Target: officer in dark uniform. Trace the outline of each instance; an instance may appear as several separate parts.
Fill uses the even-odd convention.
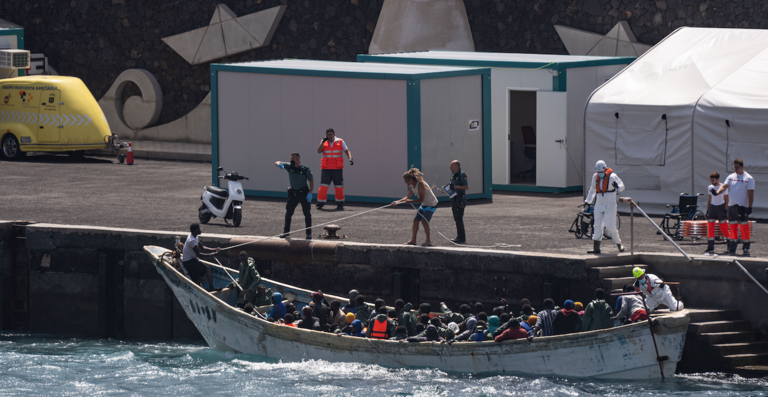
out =
[[[466,237],[463,217],[466,204],[466,192],[468,189],[467,175],[461,171],[459,160],[455,160],[450,163],[450,168],[453,174],[451,178],[450,189],[456,192],[456,194],[452,199],[452,210],[457,229],[457,237],[451,241],[458,244],[466,244]]]
[[[286,212],[284,230],[282,237],[287,237],[290,230],[291,219],[297,205],[301,204],[303,213],[305,218],[306,232],[306,240],[311,239],[311,228],[312,223],[310,210],[314,186],[313,175],[309,167],[302,165],[299,153],[292,153],[290,163],[277,161],[275,165],[281,169],[285,169],[288,173],[290,185],[288,189],[288,201],[286,207]],[[309,187],[306,185],[309,181]]]

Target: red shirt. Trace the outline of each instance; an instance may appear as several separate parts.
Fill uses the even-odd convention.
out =
[[[515,328],[510,328],[506,329],[503,333],[495,338],[495,342],[499,342],[509,340],[527,338],[528,334],[526,330],[521,327]]]

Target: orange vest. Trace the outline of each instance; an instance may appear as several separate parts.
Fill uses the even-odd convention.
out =
[[[329,141],[325,141],[323,144],[323,149],[321,163],[321,169],[343,169],[344,165],[343,158],[343,140],[337,139],[333,144]]]
[[[381,322],[377,319],[375,319],[373,327],[371,333],[371,338],[378,339],[388,339],[389,336],[387,332],[388,330],[388,322],[389,321],[385,320]]]
[[[597,193],[604,193],[608,191],[610,175],[612,174],[612,169],[610,168],[606,168],[605,175],[601,185],[599,175],[596,175],[596,187]]]

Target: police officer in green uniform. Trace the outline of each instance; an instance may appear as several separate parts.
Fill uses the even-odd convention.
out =
[[[466,244],[466,237],[463,217],[466,204],[466,192],[468,189],[467,175],[461,171],[459,160],[455,160],[450,163],[450,168],[453,174],[451,178],[450,189],[456,192],[456,194],[452,199],[452,210],[457,229],[457,237],[451,241],[458,244]]]
[[[311,239],[311,215],[310,210],[314,186],[313,175],[309,167],[302,165],[299,153],[292,153],[290,163],[277,161],[275,165],[281,169],[285,169],[288,173],[290,185],[288,189],[288,201],[286,207],[286,212],[284,230],[282,237],[287,237],[290,230],[291,219],[297,205],[301,204],[303,213],[305,218],[306,232],[306,240]],[[309,181],[309,187],[306,185]]]

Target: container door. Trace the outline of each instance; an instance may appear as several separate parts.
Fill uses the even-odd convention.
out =
[[[62,129],[60,110],[63,103],[60,90],[47,90],[42,92],[38,121],[38,140],[41,142],[59,142]]]
[[[544,92],[538,91],[536,101],[536,117],[537,121],[536,140],[536,186],[563,188],[567,187],[567,152],[565,147],[567,131],[567,92]]]

